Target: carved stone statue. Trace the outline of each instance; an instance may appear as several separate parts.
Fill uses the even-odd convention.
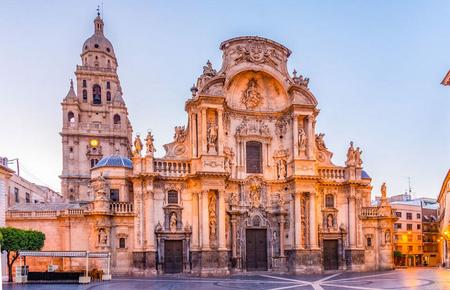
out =
[[[381,198],[383,199],[386,199],[387,195],[387,189],[386,184],[384,181],[381,186],[381,196],[382,194]]]
[[[176,232],[177,228],[177,219],[175,211],[174,213],[173,211],[170,217],[170,231],[172,232]]]
[[[216,124],[211,122],[211,123],[208,124],[207,135],[207,137],[208,153],[211,149],[214,153],[216,151],[216,147],[218,136],[218,128]]]
[[[177,126],[175,127],[175,131],[174,138],[175,142],[179,143],[183,143],[185,141],[187,134],[185,127],[186,126]]]
[[[142,147],[143,145],[139,134],[137,134],[134,141],[134,156],[141,156]]]
[[[391,242],[391,233],[388,229],[385,233],[385,243],[387,244]]]
[[[357,147],[354,153],[355,159],[355,164],[356,166],[361,167],[363,162],[362,162],[361,158],[362,150],[361,151],[359,147]]]
[[[162,226],[159,220],[158,223],[155,228],[155,231],[158,232],[162,231]]]
[[[216,218],[216,204],[217,200],[216,195],[213,191],[209,195],[208,200],[209,198],[208,205],[209,223],[209,227],[210,239],[215,241],[216,237],[216,227],[217,223]]]
[[[305,154],[307,145],[307,137],[304,129],[303,128],[299,128],[298,133],[298,141],[299,155]]]
[[[245,106],[248,109],[253,109],[261,105],[262,101],[262,97],[260,93],[258,92],[257,87],[257,82],[253,77],[248,83],[247,88],[243,93],[241,100],[241,101]]]
[[[231,195],[230,200],[230,204],[233,205],[238,205],[240,200],[239,195],[239,193],[237,192],[232,192]]]
[[[246,135],[248,131],[248,119],[245,117],[244,117],[241,124],[236,128],[236,134],[239,135]]]
[[[287,175],[286,168],[286,161],[282,159],[278,161],[277,164],[278,178],[281,179],[285,179]]]
[[[283,117],[281,117],[276,121],[275,126],[275,130],[277,135],[280,136],[284,136],[286,134],[287,130],[287,122],[285,118]]]
[[[211,78],[215,76],[216,76],[217,73],[216,70],[213,69],[212,64],[209,59],[206,64],[206,66],[203,66],[203,72],[202,77],[207,77]]]
[[[261,202],[261,186],[257,181],[253,181],[251,185],[250,186],[250,194],[249,192],[250,202],[251,206],[257,208],[260,206]]]
[[[149,130],[147,136],[145,140],[146,140],[146,154],[149,156],[153,156],[153,153],[157,150],[154,147],[154,139],[152,134]]]
[[[329,228],[329,229],[333,227],[333,217],[330,213],[327,217],[327,228]]]
[[[302,86],[307,88],[309,83],[309,78],[306,78],[302,76],[304,75],[299,75],[297,78],[297,73],[295,69],[293,72],[293,80],[295,84]]]
[[[260,134],[266,136],[270,136],[270,131],[269,126],[265,123],[263,122],[260,127]]]
[[[101,228],[99,231],[98,236],[98,243],[101,245],[107,245],[108,239],[107,234],[105,230],[106,229]]]
[[[353,141],[351,141],[347,153],[347,160],[345,164],[348,166],[354,166],[355,164],[355,150],[353,146]]]
[[[327,148],[323,139],[323,138],[325,134],[323,133],[319,133],[321,134],[316,134],[316,146],[318,150],[326,150]]]

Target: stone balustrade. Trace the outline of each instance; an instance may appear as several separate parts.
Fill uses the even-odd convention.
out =
[[[341,181],[345,180],[345,168],[343,167],[323,167],[318,169],[319,176],[324,179],[332,180],[337,181]]]
[[[379,215],[379,208],[377,207],[362,207],[361,210],[361,216],[364,217],[368,218],[373,217],[378,217]]]
[[[186,161],[175,160],[155,159],[154,162],[154,172],[161,174],[159,175],[174,177],[181,177],[185,176],[191,172],[191,169],[190,162]]]
[[[133,203],[129,202],[111,202],[110,205],[110,209],[113,214],[126,214],[133,213]]]
[[[101,67],[97,67],[87,66],[77,65],[77,70],[93,71],[97,71],[109,73],[115,73],[115,69],[113,68]]]

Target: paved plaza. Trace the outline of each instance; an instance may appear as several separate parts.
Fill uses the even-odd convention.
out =
[[[450,289],[450,270],[438,269],[414,268],[416,269],[404,269],[392,271],[365,273],[351,273],[347,272],[318,275],[283,275],[267,273],[263,273],[248,275],[233,275],[222,278],[200,278],[188,276],[161,276],[153,278],[116,278],[109,282],[93,283],[88,285],[68,284],[29,284],[23,285],[13,284],[5,285],[3,289],[10,290],[34,289],[51,290],[63,289],[76,290],[91,290],[130,289],[136,290],[143,289],[169,289],[173,290],[182,289],[202,290],[211,289],[265,289],[269,290],[294,289],[312,289],[316,290],[341,289],[419,289],[423,290],[432,289]]]

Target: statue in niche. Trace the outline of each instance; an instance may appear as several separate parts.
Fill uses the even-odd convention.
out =
[[[388,244],[391,242],[391,233],[388,229],[385,233],[385,243]]]
[[[298,131],[298,141],[299,155],[305,154],[307,145],[307,137],[304,129],[302,128],[301,127]]]
[[[270,131],[269,126],[265,123],[263,122],[260,127],[260,134],[266,136],[270,136]]]
[[[99,231],[98,236],[98,243],[101,245],[107,245],[108,239],[107,234],[105,229],[101,228]]]
[[[273,251],[272,256],[276,257],[277,256],[279,255],[278,242],[278,235],[277,231],[273,231],[272,242]]]
[[[235,192],[232,192],[231,194],[230,201],[231,205],[238,205],[239,203],[239,193]]]
[[[217,225],[216,216],[216,202],[217,200],[215,192],[211,192],[209,195],[208,214],[209,212],[209,224],[210,238],[211,240],[215,240],[216,238],[216,223]]]
[[[139,134],[137,134],[134,141],[134,154],[132,155],[137,156],[141,157],[139,156],[141,156],[142,147],[143,145]]]
[[[278,179],[285,179],[287,175],[286,169],[287,165],[285,160],[283,159],[279,159],[277,163],[278,175]]]
[[[169,227],[171,232],[176,232],[177,228],[177,217],[175,212],[172,212],[170,218],[170,227]]]
[[[232,173],[233,159],[235,154],[234,153],[233,148],[226,146],[224,148],[225,159],[224,162],[224,168],[226,172]]]
[[[211,121],[208,125],[207,132],[207,139],[208,151],[211,150],[216,151],[216,147],[218,136],[218,128],[216,124],[212,122]]]
[[[329,229],[333,228],[333,215],[331,214],[330,213],[327,217],[327,228]]]
[[[153,153],[157,150],[154,147],[154,139],[152,134],[149,130],[147,136],[145,140],[146,140],[146,152],[148,156],[152,156],[153,158]]]
[[[253,79],[250,79],[248,83],[247,88],[243,93],[241,100],[241,101],[245,106],[248,109],[253,109],[261,105],[262,101],[262,97],[260,93],[258,92],[257,87],[257,83],[256,79],[252,78]]]
[[[257,208],[260,206],[261,202],[261,185],[256,182],[258,181],[253,181],[251,185],[250,186],[250,200],[251,206]]]
[[[301,230],[302,238],[301,243],[303,247],[306,247],[307,233],[306,224],[303,220],[301,223]]]

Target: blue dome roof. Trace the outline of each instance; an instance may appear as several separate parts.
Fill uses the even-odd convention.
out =
[[[126,157],[117,155],[110,155],[112,156],[107,156],[102,158],[94,167],[94,168],[107,167],[123,167],[127,168],[132,169],[132,161]]]
[[[362,170],[361,174],[361,178],[364,179],[371,179],[371,178],[366,171]]]

